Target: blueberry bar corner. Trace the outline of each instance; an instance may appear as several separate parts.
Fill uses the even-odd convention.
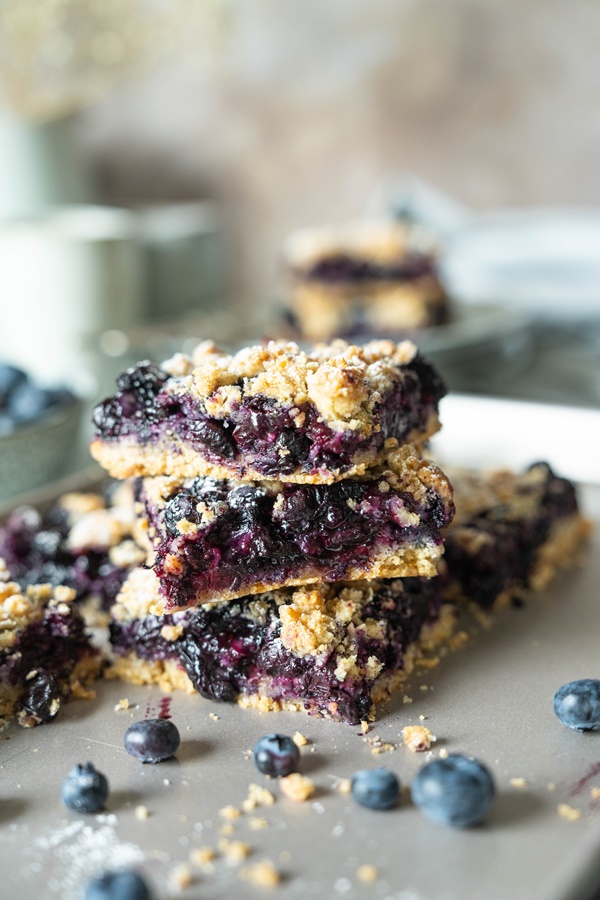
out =
[[[119,375],[116,393],[94,409],[95,437],[90,448],[93,456],[115,477],[156,476],[235,478],[246,480],[274,479],[286,482],[330,483],[355,475],[376,464],[390,446],[411,443],[419,448],[439,429],[438,404],[446,389],[439,375],[410,342],[375,341],[357,347],[340,340],[305,351],[293,342],[275,341],[245,348],[234,355],[225,354],[208,341],[198,346],[191,357],[179,354],[159,367],[143,362]]]

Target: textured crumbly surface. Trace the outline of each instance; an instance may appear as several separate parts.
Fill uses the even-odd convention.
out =
[[[129,570],[144,563],[148,551],[137,545],[133,538],[136,522],[131,485],[125,484],[115,487],[106,494],[74,492],[65,494],[43,514],[32,507],[18,507],[0,527],[0,553],[12,578],[24,587],[44,583],[67,586],[75,590],[76,600],[93,600],[95,609],[109,610]]]
[[[210,476],[224,479],[232,475],[249,480],[275,476],[285,481],[322,483],[362,472],[380,458],[387,437],[421,446],[439,427],[436,404],[446,391],[438,375],[422,360],[412,342],[372,341],[359,347],[338,339],[329,344],[318,344],[308,353],[292,342],[275,341],[246,348],[231,356],[217,349],[211,342],[202,343],[190,357],[180,353],[153,371],[156,382],[149,390],[148,371],[142,393],[124,389],[135,380],[134,369],[124,374],[123,393],[97,406],[94,416],[99,431],[92,445],[92,455],[117,479],[141,475]],[[257,414],[263,417],[257,434],[278,457],[269,460],[268,468],[251,450]],[[123,411],[131,406],[136,411],[128,416]],[[300,453],[297,464],[290,461],[296,452]]]
[[[577,564],[592,526],[579,511],[574,486],[565,479],[556,476],[546,463],[538,463],[519,475],[505,470],[487,473],[453,472],[451,476],[455,490],[456,515],[445,539],[447,568],[450,580],[449,594],[472,601],[483,608],[501,607],[530,589],[541,590],[549,583],[559,569]]]
[[[0,584],[0,725],[4,725],[15,713],[20,724],[29,727],[49,721],[57,714],[63,702],[71,696],[79,697],[92,696],[85,688],[98,674],[100,667],[100,655],[90,644],[85,632],[82,617],[73,603],[75,592],[66,586],[32,585],[23,590],[16,582],[5,581]]]
[[[160,597],[151,611],[158,614],[218,600],[225,600],[299,584],[381,577],[432,577],[436,572],[436,561],[443,552],[438,528],[453,516],[452,495],[448,480],[437,466],[418,457],[410,447],[391,451],[384,464],[351,481],[326,486],[292,485],[264,482],[252,486],[235,481],[219,482],[197,479],[187,481],[165,478],[145,479],[140,488],[140,497],[145,506],[149,522],[148,535],[156,550],[154,569],[160,580]]]
[[[151,570],[142,570],[130,576],[114,608],[110,634],[116,659],[108,675],[140,683],[157,683],[167,689],[190,689],[190,685],[205,696],[264,709],[305,709],[311,713],[357,723],[371,715],[374,697],[385,700],[392,688],[391,676],[407,675],[420,651],[432,646],[451,633],[455,623],[450,607],[442,607],[436,580],[378,581],[288,589],[158,618],[143,613],[153,602],[148,596],[156,587]],[[165,624],[178,626],[165,639]]]

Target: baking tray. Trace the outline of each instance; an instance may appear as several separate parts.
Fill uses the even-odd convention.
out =
[[[166,702],[184,740],[175,760],[148,767],[130,758],[122,748],[122,735],[130,722],[166,708],[160,690],[107,682],[99,684],[97,700],[69,703],[54,724],[29,731],[11,727],[0,736],[0,898],[80,898],[87,878],[105,867],[134,864],[144,869],[157,897],[245,898],[267,894],[240,879],[240,867],[218,858],[211,873],[195,870],[195,882],[181,893],[171,882],[172,873],[194,847],[217,846],[224,821],[219,812],[226,805],[240,806],[250,783],[269,784],[254,768],[247,751],[266,731],[302,732],[310,742],[302,751],[301,769],[315,781],[317,794],[303,805],[281,797],[274,783],[275,805],[254,812],[270,823],[265,830],[252,830],[246,813],[233,823],[234,838],[245,841],[252,851],[244,866],[268,858],[281,870],[282,884],[269,895],[284,898],[380,898],[384,900],[513,900],[588,900],[600,886],[600,801],[592,799],[592,788],[600,786],[600,734],[577,734],[559,724],[552,711],[552,695],[564,681],[599,675],[600,545],[595,534],[584,567],[560,576],[549,591],[531,598],[523,609],[509,609],[497,615],[492,628],[479,627],[467,647],[444,658],[436,669],[414,673],[403,692],[414,702],[402,703],[402,691],[364,737],[359,729],[291,713],[265,715],[176,693]],[[405,795],[398,809],[383,814],[359,808],[335,786],[359,768],[389,765],[406,786],[429,755],[411,753],[403,746],[383,755],[372,754],[374,736],[398,746],[403,725],[420,723],[420,715],[438,738],[432,755],[443,749],[471,754],[488,763],[497,780],[498,798],[486,824],[464,832],[442,827],[423,818]],[[107,808],[101,815],[83,816],[67,811],[59,801],[60,783],[74,763],[89,760],[107,774],[112,788]],[[487,419],[470,419],[486,426],[480,461],[491,464],[507,457],[515,436],[508,426],[519,420],[518,404],[491,405]],[[527,405],[527,420],[539,440],[546,425],[555,434],[562,432],[560,410]],[[475,461],[474,439],[457,446],[449,426],[447,444],[438,440],[437,451],[451,462]],[[581,486],[582,503],[591,517],[600,522],[600,485]],[[454,400],[443,409],[445,421],[469,413],[470,398]],[[580,420],[579,440],[593,440],[597,419],[592,415]],[[377,881],[362,885],[356,872],[364,863],[377,867]],[[581,817],[573,822],[558,815],[559,803],[580,811]],[[529,457],[522,432],[520,464],[540,457],[534,444]],[[561,459],[546,433],[546,455],[559,468]],[[117,713],[114,705],[125,696],[134,707]],[[140,821],[134,812],[142,804],[150,816]],[[475,400],[470,413],[481,413]]]

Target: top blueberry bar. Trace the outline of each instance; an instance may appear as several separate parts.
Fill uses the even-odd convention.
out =
[[[438,401],[447,393],[442,379],[411,342],[374,341],[357,347],[340,340],[305,351],[296,344],[279,341],[249,347],[229,356],[209,341],[199,345],[190,357],[179,353],[159,367],[145,361],[129,369],[117,378],[118,392],[95,407],[93,418],[97,431],[91,447],[92,455],[115,477],[167,475],[181,477],[207,476],[245,480],[274,479],[285,482],[332,483],[359,473],[380,462],[392,446],[410,443],[419,448],[439,428]]]

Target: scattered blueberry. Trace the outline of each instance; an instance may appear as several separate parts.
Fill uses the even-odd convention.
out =
[[[7,399],[18,386],[28,380],[26,373],[14,366],[7,364],[0,364],[0,407],[4,405]]]
[[[84,900],[151,900],[151,895],[148,887],[141,875],[131,869],[117,872],[107,872],[91,880],[87,886]]]
[[[129,726],[124,737],[124,747],[129,754],[145,763],[157,763],[170,758],[175,754],[180,745],[180,735],[178,729],[170,720],[158,718],[139,721]]]
[[[77,764],[64,780],[61,789],[61,797],[64,804],[69,808],[76,811],[90,813],[97,812],[103,807],[108,796],[109,785],[106,777],[101,773],[97,771],[91,762],[84,765]]]
[[[555,714],[563,724],[575,730],[584,732],[600,730],[600,679],[581,679],[563,685],[555,694],[553,704]]]
[[[472,758],[457,754],[426,764],[417,774],[412,785],[412,800],[419,809],[430,818],[440,823],[460,827],[474,826],[483,820],[492,804],[495,794],[494,782],[490,772],[482,763]]]
[[[17,423],[21,423],[30,422],[38,418],[46,412],[50,404],[50,399],[47,392],[30,381],[26,381],[15,388],[8,399],[8,410],[13,419]]]
[[[253,750],[255,764],[259,771],[266,775],[273,776],[285,776],[297,771],[300,756],[298,748],[289,736],[278,734],[270,734],[264,736],[257,741]]]
[[[73,402],[74,396],[71,392],[65,389],[45,389],[36,384],[24,371],[8,364],[0,364],[0,436],[8,434],[21,425],[37,420],[53,407],[64,406]]]
[[[400,784],[396,775],[391,771],[384,768],[367,770],[360,770],[353,775],[351,782],[351,791],[353,798],[357,803],[370,809],[379,810],[386,810],[394,808],[398,804]]]

